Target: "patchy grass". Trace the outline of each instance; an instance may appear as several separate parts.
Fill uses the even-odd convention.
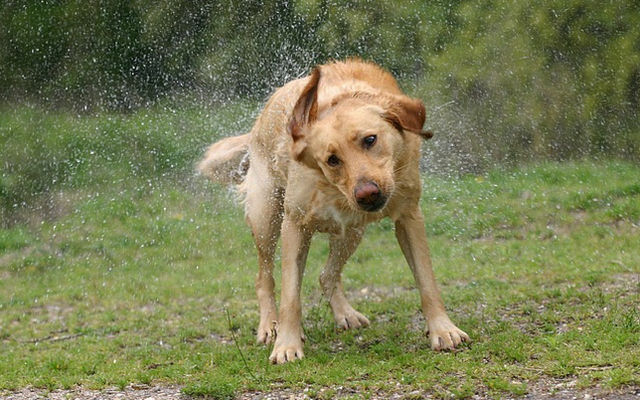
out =
[[[0,390],[12,390],[30,386],[48,389],[82,387],[94,389],[135,384],[180,385],[186,395],[228,398],[250,391],[305,389],[310,397],[330,398],[338,393],[428,393],[436,397],[522,396],[545,382],[568,383],[579,389],[619,390],[640,384],[640,175],[639,166],[616,162],[546,164],[459,178],[425,177],[423,203],[436,274],[452,319],[472,336],[473,342],[457,352],[437,353],[430,351],[411,274],[395,241],[391,222],[371,226],[361,247],[346,267],[344,283],[356,307],[371,318],[372,327],[357,332],[337,332],[327,304],[322,298],[316,281],[328,250],[322,235],[314,240],[304,284],[304,325],[307,338],[304,361],[276,367],[266,362],[271,349],[254,343],[258,316],[252,283],[257,269],[252,239],[231,193],[185,173],[193,159],[181,154],[175,161],[184,171],[170,174],[141,166],[138,174],[128,174],[127,160],[112,181],[96,180],[56,187],[56,203],[66,207],[53,218],[36,218],[0,230],[0,337],[3,361],[0,365]]]

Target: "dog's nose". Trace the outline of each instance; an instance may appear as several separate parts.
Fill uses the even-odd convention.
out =
[[[360,208],[366,211],[370,211],[371,212],[380,210],[386,203],[386,197],[382,195],[380,188],[374,181],[368,181],[361,184],[354,189],[354,196]]]

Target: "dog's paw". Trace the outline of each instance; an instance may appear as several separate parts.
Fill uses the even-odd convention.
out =
[[[437,351],[452,350],[459,346],[461,343],[470,341],[469,336],[463,331],[458,328],[446,316],[428,322],[427,330],[431,343],[432,350]]]
[[[275,340],[274,348],[268,360],[273,364],[282,364],[302,359],[304,357],[303,348],[303,341],[301,336],[293,336],[288,339],[280,336]]]
[[[339,328],[344,330],[351,329],[357,329],[366,327],[370,325],[370,322],[367,317],[356,311],[352,309],[349,313],[340,314],[335,316],[335,320]]]
[[[257,342],[263,344],[267,344],[272,343],[275,339],[277,335],[277,322],[278,321],[274,320],[270,322],[264,322],[266,323],[261,322],[257,334]]]

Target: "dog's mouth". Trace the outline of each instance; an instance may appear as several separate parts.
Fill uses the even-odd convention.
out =
[[[358,205],[361,210],[368,212],[377,212],[381,210],[386,206],[387,202],[387,198],[383,196],[379,198],[375,201],[371,203],[369,203],[358,201]]]
[[[382,191],[376,182],[370,181],[360,183],[354,190],[354,197],[359,208],[364,211],[369,212],[376,212],[381,210],[386,206],[388,198]]]

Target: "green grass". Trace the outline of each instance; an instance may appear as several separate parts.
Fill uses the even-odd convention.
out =
[[[478,392],[498,397],[522,396],[544,382],[575,382],[577,389],[617,390],[640,385],[640,166],[614,161],[543,164],[459,178],[424,177],[423,204],[435,270],[451,318],[472,337],[473,343],[454,353],[433,353],[425,336],[417,292],[388,220],[370,227],[361,247],[350,261],[344,275],[345,286],[356,307],[372,319],[372,327],[357,332],[338,332],[316,282],[327,253],[326,237],[314,238],[304,284],[305,360],[284,366],[268,365],[269,347],[254,344],[258,315],[253,285],[257,269],[253,242],[231,193],[193,176],[189,169],[206,143],[225,129],[241,132],[250,123],[209,126],[215,117],[234,115],[232,106],[206,117],[200,112],[123,116],[72,117],[40,114],[31,110],[0,117],[0,132],[14,144],[2,154],[17,159],[42,150],[30,149],[30,131],[51,127],[50,145],[57,160],[70,160],[77,148],[90,149],[99,142],[95,157],[85,156],[74,169],[58,171],[51,157],[36,165],[54,165],[37,176],[42,182],[63,181],[52,189],[28,187],[24,180],[35,167],[5,160],[3,175],[5,199],[21,197],[24,207],[5,207],[6,222],[0,232],[0,391],[32,386],[47,389],[124,387],[131,384],[180,385],[188,395],[229,398],[246,391],[305,389],[310,397],[330,398],[338,392],[369,393],[425,392],[437,397],[471,397]],[[148,133],[154,137],[137,149],[128,145],[127,137],[142,138]],[[55,212],[41,216],[43,195]],[[155,148],[167,162],[143,153]]]

